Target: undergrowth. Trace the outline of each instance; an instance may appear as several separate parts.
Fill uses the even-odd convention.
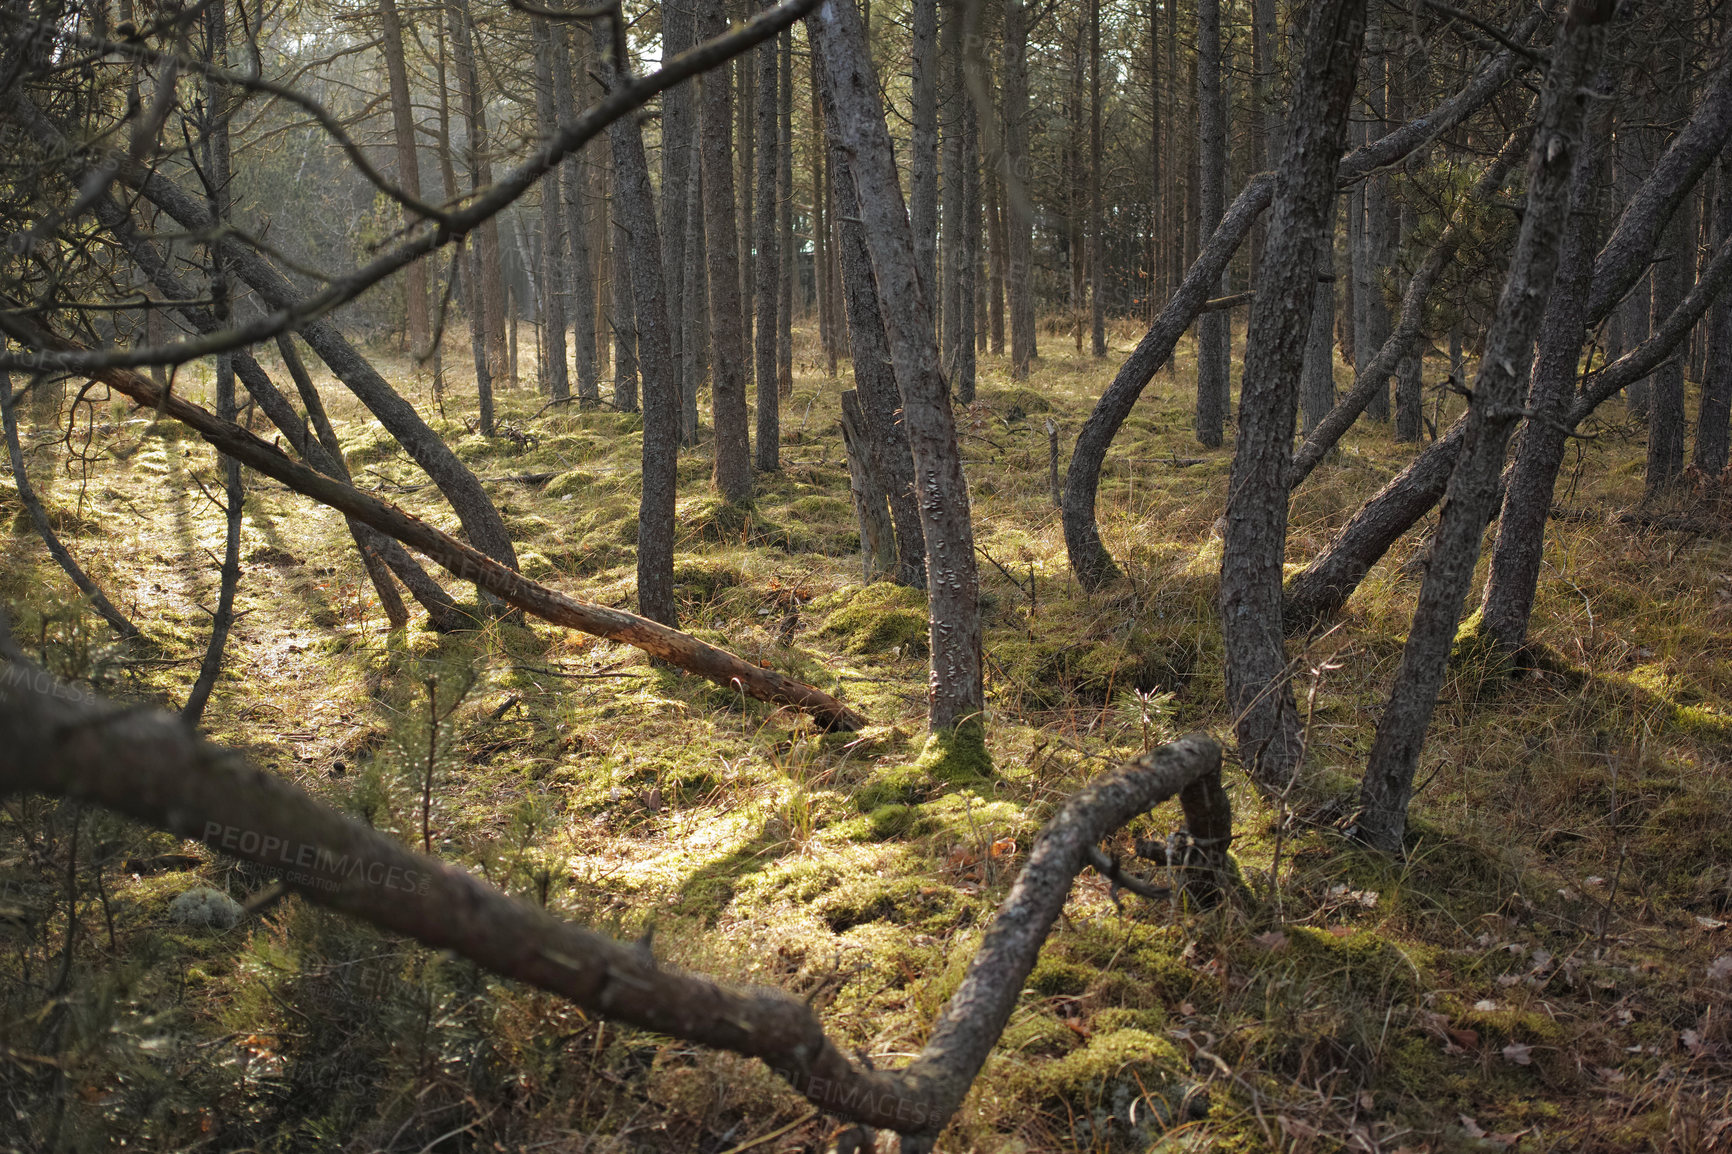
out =
[[[1075,358],[1057,337],[1026,384],[984,356],[978,402],[958,413],[980,547],[988,711],[980,731],[926,736],[925,599],[887,583],[862,588],[834,395],[849,384],[802,364],[784,412],[783,465],[742,509],[710,496],[706,443],[682,454],[676,587],[684,628],[831,691],[871,719],[859,734],[824,735],[799,716],[648,662],[639,652],[533,622],[494,621],[457,635],[388,630],[338,516],[249,478],[238,622],[207,730],[343,810],[484,876],[498,887],[727,981],[775,984],[809,1000],[843,1048],[892,1067],[918,1051],[1041,825],[1067,795],[1114,763],[1193,729],[1227,735],[1215,601],[1228,454],[1191,441],[1191,350],[1158,376],[1116,443],[1101,483],[1101,531],[1126,577],[1090,596],[1071,579],[1047,482],[1046,418],[1067,445],[1118,362]],[[1229,767],[1243,893],[1216,911],[1139,901],[1084,876],[944,1150],[1711,1150],[1728,1142],[1732,930],[1732,591],[1725,538],[1649,532],[1588,517],[1551,522],[1532,653],[1514,670],[1489,668],[1467,644],[1452,667],[1421,768],[1409,854],[1392,862],[1340,836],[1419,584],[1407,565],[1428,528],[1418,525],[1349,602],[1339,628],[1294,651],[1309,744],[1308,770],[1288,797],[1262,797]],[[775,1149],[814,1148],[827,1132],[799,1097],[759,1065],[595,1020],[563,1002],[268,891],[270,875],[71,803],[20,797],[0,812],[0,1141],[21,1149],[728,1150],[785,1127]],[[56,671],[126,701],[178,707],[198,669],[222,533],[213,454],[180,432],[114,408],[99,411],[89,472],[69,476],[46,427],[31,435],[32,475],[81,562],[146,633],[142,644],[117,645],[48,559],[8,485],[0,491],[10,533],[0,587],[21,644]],[[489,486],[531,575],[601,604],[633,604],[640,418],[604,410],[548,409],[530,388],[499,394],[505,438],[467,433],[465,400],[392,361],[416,402]],[[1290,562],[1306,560],[1414,450],[1364,425],[1295,497]],[[457,523],[404,454],[330,381],[321,381],[358,480],[450,531]],[[1641,441],[1613,429],[1559,499],[1602,514],[1638,500]],[[228,932],[174,926],[167,902],[201,884],[258,907]],[[1178,824],[1165,810],[1126,830],[1117,849]]]

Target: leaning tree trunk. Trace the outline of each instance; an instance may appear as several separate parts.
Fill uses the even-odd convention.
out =
[[[1197,7],[1197,60],[1199,192],[1199,227],[1203,245],[1207,245],[1221,224],[1224,213],[1227,141],[1225,104],[1223,95],[1220,0],[1199,0]],[[1207,310],[1196,320],[1197,366],[1195,432],[1198,442],[1211,448],[1222,445],[1230,395],[1230,313],[1227,309]],[[1211,286],[1211,296],[1225,288],[1219,277]]]
[[[1609,116],[1600,116],[1580,154],[1570,191],[1570,214],[1562,242],[1555,287],[1548,302],[1536,352],[1527,403],[1530,416],[1522,429],[1505,493],[1481,604],[1480,632],[1501,654],[1513,653],[1524,641],[1536,589],[1547,521],[1551,511],[1553,481],[1562,462],[1569,437],[1565,423],[1574,395],[1586,332],[1583,322],[1598,244],[1600,175],[1611,144]],[[1610,83],[1603,82],[1596,91],[1610,106]]]
[[[978,586],[968,492],[926,292],[920,278],[890,142],[858,12],[845,0],[830,0],[808,18],[831,98],[829,124],[849,160],[881,309],[903,403],[903,420],[910,442],[927,552],[931,655],[928,720],[934,732],[981,725],[984,706]]]
[[[871,261],[848,158],[839,141],[833,139],[830,148],[841,226],[839,239],[850,358],[871,452],[866,459],[879,465],[895,528],[896,548],[895,580],[914,589],[926,587],[926,552],[919,497],[915,489],[915,468],[907,429],[899,414],[903,406],[878,301]]]
[[[1538,131],[1528,168],[1527,197],[1520,233],[1472,391],[1465,442],[1451,482],[1394,689],[1379,721],[1362,786],[1361,836],[1373,846],[1393,853],[1401,850],[1415,769],[1442,683],[1460,612],[1479,554],[1480,540],[1495,506],[1508,438],[1520,416],[1525,370],[1553,281],[1569,204],[1570,179],[1589,96],[1584,85],[1612,11],[1611,0],[1573,0],[1555,42],[1543,92]]]
[[[1286,131],[1288,145],[1277,178],[1261,280],[1248,325],[1238,430],[1229,485],[1219,607],[1226,653],[1226,690],[1242,760],[1256,781],[1278,789],[1291,780],[1303,755],[1303,740],[1288,678],[1281,623],[1282,578],[1287,524],[1287,481],[1302,369],[1313,323],[1311,295],[1318,290],[1314,264],[1326,238],[1336,196],[1335,177],[1346,133],[1347,113],[1363,36],[1366,0],[1332,0],[1312,7]]]
[[[753,498],[746,393],[746,368],[742,327],[741,278],[732,149],[733,95],[730,65],[721,65],[702,77],[700,140],[704,186],[703,198],[708,275],[712,378],[712,414],[715,436],[713,483],[726,502],[743,505]],[[722,0],[702,0],[699,12],[699,36],[706,39],[724,33],[729,22]]]

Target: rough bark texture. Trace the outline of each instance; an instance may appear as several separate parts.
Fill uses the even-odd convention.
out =
[[[1229,481],[1219,608],[1226,654],[1226,692],[1242,762],[1257,781],[1278,788],[1291,780],[1303,754],[1303,740],[1288,678],[1281,623],[1282,578],[1287,524],[1287,483],[1301,374],[1312,325],[1311,297],[1317,286],[1315,267],[1337,195],[1335,177],[1345,137],[1348,106],[1362,42],[1366,0],[1331,0],[1311,8],[1286,134],[1289,142],[1277,176],[1261,281],[1250,315],[1235,455]]]
[[[909,439],[927,554],[931,653],[928,720],[934,731],[979,724],[983,706],[981,627],[969,498],[929,306],[920,278],[890,143],[858,13],[847,0],[829,0],[809,19],[831,97],[830,127],[850,163],[883,319],[903,403],[903,423]]]
[[[894,573],[896,566],[896,535],[888,508],[883,465],[877,458],[877,446],[869,434],[856,389],[841,394],[841,428],[861,540],[862,580],[868,584],[880,576]]]
[[[680,433],[679,382],[673,358],[662,257],[662,249],[640,123],[634,116],[616,120],[609,130],[614,171],[615,214],[624,234],[623,246],[629,266],[642,385],[643,435],[641,453],[641,488],[637,538],[637,588],[639,611],[647,618],[672,628],[679,622],[673,579],[678,450]]]
[[[1693,460],[1694,468],[1707,479],[1717,479],[1728,466],[1729,422],[1732,418],[1732,304],[1721,299],[1710,312],[1706,369],[1702,388]],[[1713,238],[1716,247],[1725,244],[1732,235],[1732,155],[1724,155],[1721,159]]]
[[[726,502],[741,504],[752,500],[744,338],[742,328],[741,278],[732,149],[733,97],[730,68],[724,65],[705,74],[702,83],[699,141],[703,168],[703,203],[708,280],[712,379],[712,416],[715,439],[713,483]],[[702,37],[712,37],[727,28],[727,12],[721,0],[699,0],[699,32]]]
[[[381,48],[386,63],[399,187],[411,197],[419,200],[422,194],[413,110],[407,74],[402,25],[396,0],[379,0]],[[431,328],[429,311],[427,262],[416,261],[404,270],[405,310],[410,349],[413,356],[424,357],[430,353]],[[404,205],[403,222],[406,227],[416,224],[416,213]]]
[[[1199,124],[1197,138],[1199,163],[1198,226],[1205,247],[1219,227],[1224,213],[1226,165],[1226,113],[1222,82],[1220,0],[1197,0],[1197,83]],[[1198,317],[1196,334],[1197,366],[1195,432],[1199,443],[1214,448],[1222,444],[1230,394],[1230,312],[1212,309]],[[1211,286],[1211,297],[1225,291],[1225,283],[1219,277]]]
[[[554,917],[538,906],[512,899],[464,870],[411,852],[399,842],[325,806],[277,775],[261,770],[233,751],[205,743],[185,725],[158,711],[114,706],[19,663],[0,664],[0,790],[79,798],[266,867],[307,899],[436,948],[450,950],[502,975],[560,995],[593,1013],[658,1033],[759,1058],[817,1106],[841,1117],[915,1136],[903,1149],[925,1149],[954,1115],[1003,1029],[1078,874],[1091,865],[1119,873],[1097,843],[1175,794],[1181,803],[1194,856],[1185,869],[1204,891],[1219,884],[1231,831],[1230,803],[1220,783],[1220,747],[1204,736],[1186,737],[1105,775],[1069,799],[1033,842],[1028,860],[921,1054],[904,1070],[878,1071],[853,1064],[826,1036],[809,1006],[777,989],[724,987],[700,976],[660,966],[645,943],[627,944]]]
[[[596,304],[589,238],[590,216],[584,193],[583,160],[574,154],[559,165],[559,185],[564,209],[563,216],[565,251],[563,283],[572,328],[573,358],[577,375],[577,395],[580,403],[592,404],[599,401],[599,373],[596,340]],[[578,114],[568,31],[562,27],[552,27],[554,68],[553,78],[556,108],[561,121],[573,121]],[[670,91],[689,92],[689,83]]]
[[[926,549],[908,431],[902,419],[902,402],[877,297],[871,261],[859,212],[850,165],[838,142],[832,140],[831,150],[841,225],[839,240],[851,365],[861,405],[866,437],[870,438],[895,526],[897,582],[915,588],[926,587]]]
[[[910,156],[906,169],[909,181],[908,203],[917,268],[936,322],[939,310],[937,268],[938,187],[939,165],[938,142],[938,0],[910,0],[911,116]]]
[[[1432,555],[1392,693],[1379,722],[1362,785],[1359,833],[1370,845],[1394,853],[1401,849],[1415,769],[1442,682],[1461,609],[1479,554],[1480,540],[1495,506],[1508,438],[1521,412],[1528,358],[1551,289],[1569,204],[1570,181],[1588,99],[1584,81],[1613,9],[1609,0],[1573,0],[1553,47],[1527,179],[1528,194],[1520,234],[1472,390],[1463,448],[1450,482]]]
[[[1100,41],[1101,21],[1100,0],[1089,0],[1090,67],[1090,135],[1088,267],[1090,284],[1091,350],[1094,358],[1106,357],[1103,232],[1106,226],[1102,197],[1102,176],[1103,154],[1101,77],[1102,57]]]
[[[685,353],[682,368],[682,444],[696,445],[699,426],[698,392],[710,370],[710,337],[708,295],[708,269],[701,153],[702,147],[698,132],[693,131],[690,164],[691,180],[687,206],[683,310],[686,320],[686,331],[682,338]]]
[[[1008,301],[1012,379],[1026,379],[1036,350],[1033,291],[1031,282],[1032,228],[1027,182],[1029,172],[1027,42],[1027,12],[1022,0],[1005,0],[1003,20],[1004,43],[1001,84],[1005,147],[1002,174],[1006,252],[1004,278]]]
[[[1100,539],[1095,510],[1102,464],[1114,437],[1157,370],[1169,361],[1174,345],[1213,294],[1224,269],[1259,213],[1270,203],[1274,179],[1266,174],[1251,180],[1231,205],[1223,222],[1102,395],[1078,435],[1066,476],[1063,523],[1070,566],[1085,589],[1093,589],[1117,575],[1117,569]],[[1485,64],[1458,94],[1371,145],[1356,150],[1341,161],[1340,180],[1347,185],[1379,166],[1393,162],[1436,135],[1449,131],[1491,99],[1516,71],[1519,54],[1507,50]],[[1516,38],[1525,39],[1540,22],[1537,12],[1516,28]]]
[[[781,265],[777,184],[779,161],[779,136],[777,118],[780,105],[777,42],[771,39],[756,49],[756,167],[755,262],[754,288],[756,312],[754,336],[757,411],[756,469],[765,473],[779,469],[779,410],[781,391],[778,367],[779,314],[781,291]]]
[[[454,63],[457,73],[467,135],[466,156],[471,191],[485,189],[494,184],[486,112],[487,101],[482,88],[472,29],[474,21],[468,0],[450,0],[450,23]],[[471,322],[478,326],[484,341],[487,381],[478,381],[478,387],[495,381],[515,385],[510,378],[505,329],[505,296],[497,220],[491,217],[477,228],[472,239],[471,283],[479,304],[479,313]],[[484,432],[491,433],[491,396],[484,392]]]
[[[1524,642],[1543,555],[1545,527],[1551,508],[1554,481],[1563,460],[1568,439],[1567,416],[1575,390],[1586,330],[1583,323],[1599,236],[1598,196],[1601,170],[1609,151],[1610,118],[1601,117],[1580,152],[1570,191],[1570,212],[1564,232],[1556,277],[1539,336],[1527,401],[1531,416],[1523,425],[1506,488],[1481,605],[1481,634],[1503,653],[1512,652]],[[1610,100],[1609,84],[1600,87],[1600,98]]]
[[[542,390],[558,401],[570,395],[566,340],[567,334],[563,278],[565,239],[561,209],[560,174],[556,168],[541,181],[540,308],[544,341]],[[545,141],[553,136],[558,117],[554,83],[554,38],[546,20],[537,18],[532,25],[535,48],[535,104],[538,135]]]
[[[1651,498],[1659,495],[1674,485],[1683,473],[1685,432],[1684,359],[1675,357],[1660,366],[1652,379],[1646,466],[1646,494]],[[1694,198],[1688,198],[1679,206],[1663,234],[1663,247],[1652,273],[1652,324],[1657,328],[1682,300],[1693,277],[1695,248]]]
[[[661,262],[670,347],[676,389],[679,393],[680,430],[683,440],[687,426],[696,429],[696,395],[692,395],[689,411],[684,398],[685,360],[691,353],[685,308],[685,279],[689,202],[692,192],[692,153],[695,125],[693,100],[694,84],[679,85],[663,93],[661,127],[660,235],[662,244]],[[691,46],[694,34],[692,6],[688,0],[667,0],[662,7],[662,47],[667,55],[676,55]],[[650,401],[645,397],[646,419]]]

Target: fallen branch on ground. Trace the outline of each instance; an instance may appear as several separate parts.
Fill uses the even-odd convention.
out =
[[[989,927],[960,987],[945,1006],[922,1053],[903,1070],[877,1071],[856,1064],[828,1039],[809,1005],[777,989],[728,987],[659,965],[647,943],[625,944],[513,899],[457,867],[415,853],[398,842],[321,804],[286,779],[252,766],[240,753],[206,742],[180,720],[158,709],[117,706],[57,680],[14,654],[0,668],[0,793],[35,792],[90,802],[281,872],[283,883],[308,899],[438,949],[449,949],[503,976],[564,996],[584,1009],[655,1032],[761,1059],[814,1104],[839,1117],[902,1133],[904,1151],[925,1151],[953,1116],[998,1039],[1078,874],[1097,859],[1099,842],[1169,797],[1179,796],[1194,852],[1184,874],[1193,893],[1210,894],[1221,884],[1231,826],[1230,806],[1220,780],[1220,747],[1207,736],[1189,736],[1109,772],[1072,796],[1037,836],[1025,866]],[[0,646],[10,647],[9,628],[0,621]]]

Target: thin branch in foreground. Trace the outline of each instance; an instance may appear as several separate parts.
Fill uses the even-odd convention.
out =
[[[904,1150],[925,1149],[952,1118],[998,1039],[1078,874],[1090,863],[1101,839],[1176,794],[1202,861],[1188,869],[1194,889],[1216,887],[1225,869],[1231,810],[1220,780],[1221,747],[1207,736],[1189,736],[1103,775],[1071,797],[1045,827],[921,1054],[903,1070],[877,1071],[855,1064],[828,1038],[809,1005],[777,989],[728,987],[660,965],[644,945],[622,943],[516,900],[457,867],[415,853],[400,843],[325,806],[282,777],[260,770],[235,751],[203,741],[190,727],[161,710],[114,705],[58,680],[18,656],[0,619],[0,642],[11,659],[0,667],[0,793],[33,792],[88,801],[281,873],[282,882],[307,899],[439,949],[451,950],[501,975],[563,996],[589,1011],[662,1034],[761,1059],[811,1102],[836,1116],[907,1135]]]

